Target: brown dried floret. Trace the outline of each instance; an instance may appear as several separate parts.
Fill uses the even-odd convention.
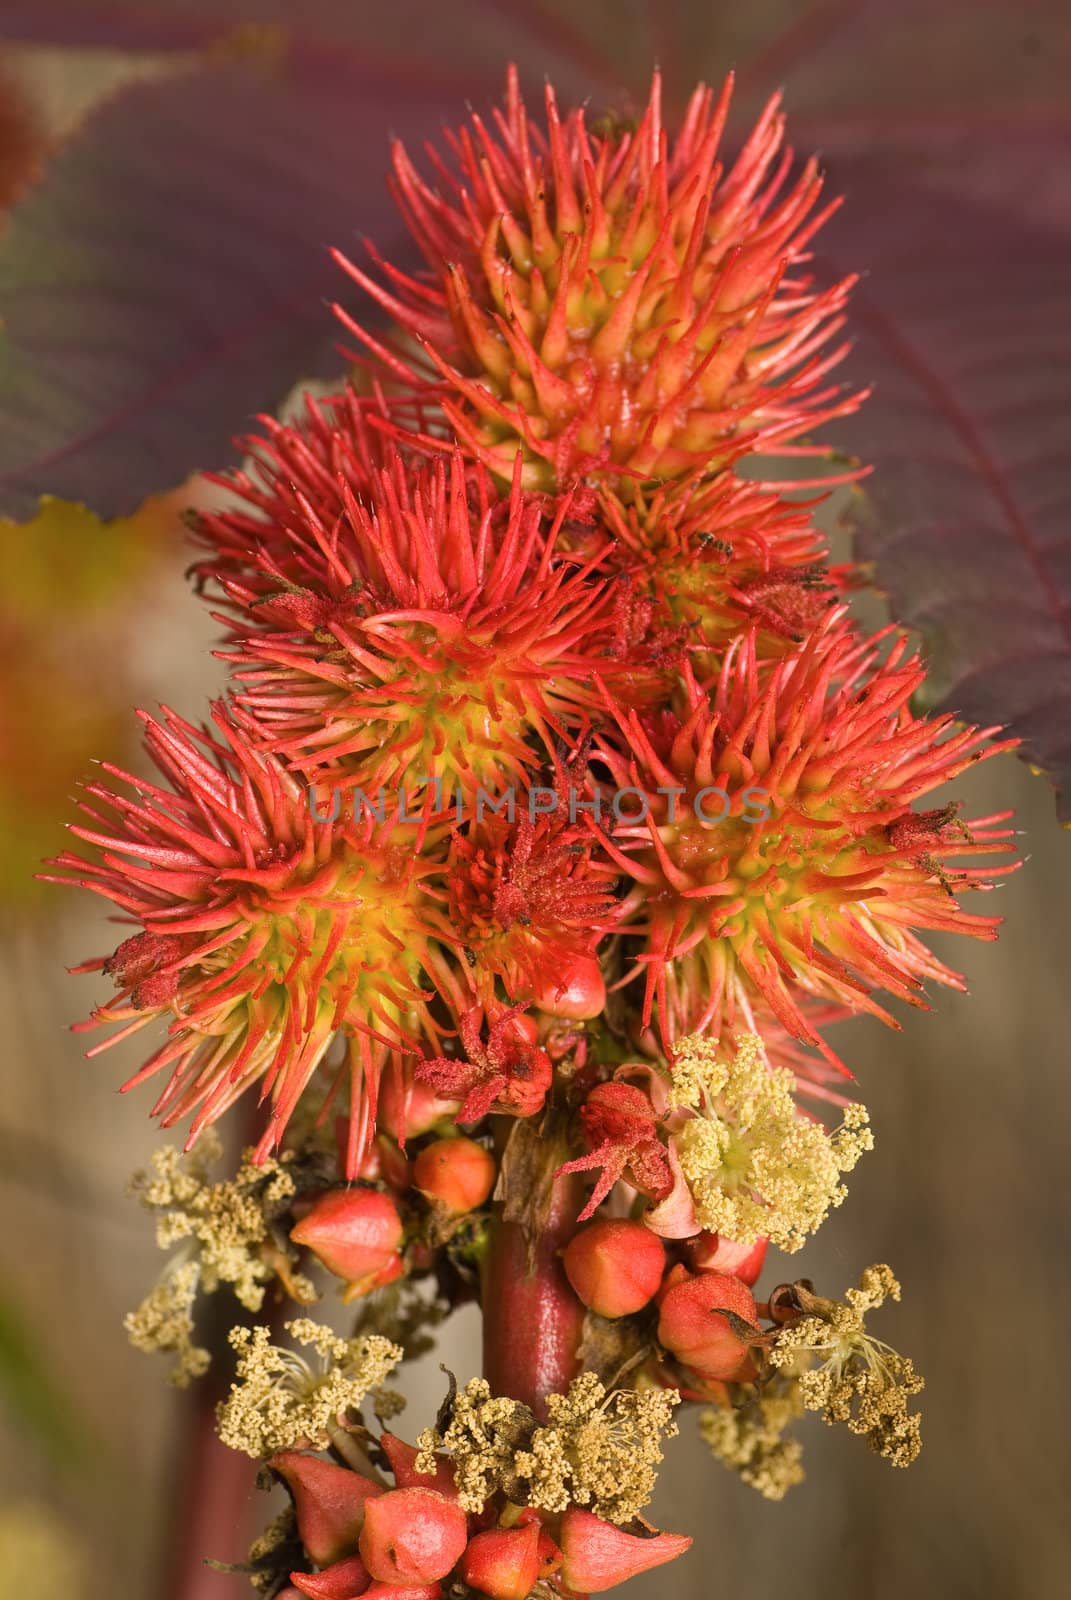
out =
[[[797,1375],[802,1402],[807,1409],[822,1413],[828,1423],[845,1423],[853,1433],[865,1437],[873,1450],[896,1466],[907,1466],[916,1459],[921,1448],[919,1415],[908,1411],[909,1400],[925,1386],[911,1361],[865,1331],[865,1313],[882,1306],[886,1298],[900,1300],[900,1286],[887,1265],[868,1267],[855,1289],[848,1290],[843,1302],[822,1299],[800,1283],[792,1287],[802,1315],[781,1327],[768,1350],[770,1363],[776,1369]]]
[[[662,1460],[661,1441],[678,1433],[670,1416],[680,1397],[673,1390],[608,1390],[594,1373],[585,1373],[574,1379],[567,1393],[547,1396],[547,1421],[540,1425],[526,1405],[492,1395],[485,1379],[473,1380],[453,1397],[445,1425],[421,1434],[421,1470],[433,1470],[433,1452],[443,1449],[452,1457],[463,1508],[478,1512],[491,1494],[500,1489],[512,1502],[560,1513],[572,1505],[585,1506],[607,1521],[629,1523],[650,1500],[655,1484],[655,1466]]]

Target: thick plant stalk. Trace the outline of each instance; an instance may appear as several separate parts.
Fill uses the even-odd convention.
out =
[[[562,1159],[557,1139],[540,1140],[534,1135],[526,1139],[526,1160],[505,1170],[505,1200],[495,1208],[484,1267],[483,1292],[483,1369],[493,1392],[525,1403],[540,1417],[545,1416],[545,1396],[564,1391],[581,1367],[577,1351],[582,1337],[584,1309],[568,1282],[559,1255],[577,1229],[576,1218],[583,1205],[582,1181],[571,1174],[554,1180],[553,1173]],[[529,1196],[541,1189],[540,1178],[546,1186],[545,1211],[541,1206],[538,1229],[530,1237],[523,1221],[506,1219],[525,1204],[525,1189]],[[527,1125],[520,1125],[516,1133],[528,1134]]]

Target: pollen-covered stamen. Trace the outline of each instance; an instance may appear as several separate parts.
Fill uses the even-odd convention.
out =
[[[578,731],[600,702],[592,673],[625,680],[635,704],[641,676],[611,659],[617,601],[614,585],[595,571],[600,553],[586,562],[559,556],[557,544],[568,501],[548,526],[540,503],[520,493],[519,478],[506,501],[495,500],[486,473],[469,470],[456,455],[449,469],[442,463],[408,474],[399,458],[391,470],[375,473],[363,499],[342,488],[343,511],[328,525],[309,504],[293,541],[302,548],[303,587],[280,586],[280,574],[297,563],[252,562],[250,576],[219,578],[232,608],[234,647],[223,654],[235,666],[240,701],[255,714],[274,750],[305,775],[361,789],[375,801],[379,785],[404,789],[435,781],[470,800],[481,787],[492,797],[527,781],[560,735]]]
[[[955,729],[954,718],[916,719],[908,704],[924,673],[899,637],[883,662],[880,637],[861,645],[836,613],[803,644],[772,667],[761,685],[753,633],[729,647],[717,686],[710,693],[690,684],[684,715],[654,731],[633,714],[620,719],[627,755],[609,741],[601,754],[621,785],[638,787],[648,798],[645,818],[603,829],[604,848],[635,885],[624,903],[622,924],[642,940],[631,973],[645,977],[644,1020],[656,1012],[665,1045],[679,1033],[739,1028],[756,1033],[754,1006],[766,1007],[793,1037],[827,1051],[800,1003],[805,995],[891,1020],[872,995],[878,988],[919,1005],[924,979],[962,987],[959,977],[931,954],[912,930],[931,929],[993,939],[1000,919],[964,913],[955,895],[992,886],[982,868],[935,869],[936,858],[1006,852],[1011,834],[997,817],[928,833],[933,851],[921,853],[911,805],[920,795],[1015,741],[985,745],[993,730]]]
[[[734,163],[718,158],[733,83],[696,89],[673,141],[661,126],[661,80],[656,72],[647,108],[635,131],[595,133],[579,110],[560,116],[553,88],[546,87],[546,133],[532,127],[511,69],[505,110],[490,131],[479,117],[449,142],[452,161],[435,157],[436,187],[424,182],[400,145],[395,151],[395,196],[428,264],[429,276],[415,280],[378,262],[372,277],[339,255],[340,264],[424,350],[426,361],[414,363],[397,341],[384,343],[339,310],[344,323],[414,399],[438,402],[453,435],[472,456],[508,478],[519,442],[524,448],[526,485],[554,491],[595,472],[623,492],[640,480],[721,469],[749,449],[775,451],[858,402],[824,381],[845,350],[834,344],[853,279],[819,290],[805,267],[808,243],[835,207],[819,205],[823,182],[812,159],[793,174],[778,97],[770,101]]]
[[[888,1299],[900,1300],[900,1286],[887,1265],[866,1268],[856,1288],[848,1290],[842,1302],[816,1296],[805,1282],[787,1286],[781,1297],[783,1322],[769,1350],[769,1361],[775,1369],[797,1377],[799,1393],[805,1408],[823,1413],[828,1423],[845,1423],[851,1431],[866,1438],[872,1449],[896,1466],[907,1466],[916,1459],[921,1448],[920,1417],[908,1411],[908,1402],[925,1387],[912,1362],[866,1331],[864,1316]]]
[[[523,810],[514,817],[490,817],[453,837],[448,867],[449,915],[469,959],[469,977],[483,999],[493,998],[497,979],[511,1000],[541,1003],[540,997],[552,992],[576,958],[591,957],[613,915],[616,868],[602,859],[590,832],[578,822],[569,824],[564,808],[532,818]]]
[[[101,852],[92,862],[67,852],[55,862],[63,876],[106,897],[143,925],[143,932],[125,941],[110,959],[88,962],[81,970],[107,970],[121,985],[118,999],[97,1009],[87,1027],[114,1021],[122,1026],[93,1053],[159,1019],[169,1021],[167,1037],[126,1088],[166,1070],[167,1081],[154,1109],[166,1126],[193,1112],[191,1139],[254,1083],[272,1108],[257,1158],[278,1145],[288,1121],[340,1029],[348,1038],[346,1059],[331,1071],[349,1087],[351,1130],[348,1165],[353,1174],[374,1131],[376,1087],[387,1056],[439,1038],[428,1002],[435,987],[452,1003],[457,986],[437,947],[453,943],[435,883],[448,822],[428,816],[413,824],[361,815],[337,822],[314,819],[303,787],[273,758],[254,749],[248,722],[216,706],[217,739],[167,711],[162,721],[145,718],[148,751],[173,786],[168,789],[104,768],[136,791],[131,799],[99,782],[88,786],[84,809],[93,825],[72,830]]]

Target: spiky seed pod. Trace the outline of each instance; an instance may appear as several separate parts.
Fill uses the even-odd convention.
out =
[[[141,927],[111,955],[85,963],[78,971],[102,970],[117,981],[121,993],[79,1027],[115,1022],[120,1030],[90,1055],[160,1019],[168,1021],[167,1037],[125,1089],[164,1071],[169,1076],[153,1110],[167,1126],[194,1112],[190,1140],[254,1084],[272,1107],[257,1158],[277,1147],[292,1113],[340,1031],[347,1038],[345,1058],[327,1077],[351,1090],[347,1175],[354,1176],[373,1133],[378,1078],[390,1053],[419,1050],[421,1038],[437,1043],[440,1034],[428,1004],[434,986],[456,1003],[454,980],[441,952],[453,939],[435,888],[448,820],[376,821],[366,813],[337,822],[314,820],[305,790],[275,758],[254,748],[248,723],[219,704],[213,709],[217,737],[166,710],[159,721],[145,715],[147,749],[171,788],[148,783],[106,764],[104,772],[135,790],[131,799],[101,783],[88,784],[83,809],[91,823],[71,830],[102,853],[94,861],[66,852],[54,861],[59,881],[79,883],[110,900]]]
[[[450,158],[431,152],[439,187],[424,182],[400,144],[394,150],[394,193],[430,270],[417,280],[384,265],[374,278],[339,255],[341,265],[424,349],[428,362],[416,365],[369,334],[340,309],[342,320],[414,397],[438,399],[451,432],[471,455],[508,479],[518,446],[523,447],[525,485],[553,492],[593,472],[623,493],[636,481],[721,469],[747,449],[775,450],[858,402],[822,383],[844,350],[831,347],[853,279],[820,291],[803,267],[808,243],[834,207],[818,208],[823,183],[813,159],[793,179],[778,96],[769,102],[735,161],[727,167],[718,155],[732,88],[696,88],[674,140],[663,130],[659,74],[636,130],[599,134],[587,128],[582,109],[560,117],[553,88],[545,89],[546,133],[532,126],[512,69],[503,112],[495,110],[493,130],[474,114],[469,127],[449,137]]]
[[[396,458],[399,445],[375,422],[388,423],[387,415],[376,402],[348,388],[338,395],[318,398],[306,393],[301,417],[285,423],[267,414],[256,419],[262,431],[237,440],[247,460],[243,468],[227,473],[205,473],[205,481],[227,492],[227,504],[220,509],[195,511],[188,517],[194,540],[206,553],[189,569],[200,584],[220,584],[224,578],[262,579],[265,593],[278,594],[289,586],[298,591],[322,578],[323,558],[317,546],[304,537],[311,510],[319,524],[330,527],[344,511],[346,498],[366,495],[374,473]]]
[[[452,838],[448,870],[449,916],[467,956],[469,979],[485,1004],[492,1001],[498,981],[510,1000],[553,1004],[559,990],[566,992],[569,973],[591,957],[613,916],[617,869],[603,858],[592,835],[578,820],[570,822],[565,804],[533,818],[522,809],[513,816],[488,816]]]
[[[612,824],[602,834],[608,854],[634,880],[621,916],[640,941],[633,973],[644,978],[643,1021],[656,1010],[664,1044],[688,1031],[764,1030],[752,1023],[755,1005],[767,1008],[790,1035],[829,1054],[800,1001],[809,996],[875,1015],[896,1026],[872,994],[877,988],[921,1006],[924,979],[962,988],[959,976],[936,958],[911,930],[930,929],[992,940],[1000,918],[966,914],[955,896],[991,886],[982,868],[942,868],[942,858],[1007,851],[1011,831],[992,828],[1008,814],[961,824],[952,811],[915,813],[913,801],[1014,741],[985,745],[996,729],[954,728],[954,717],[916,718],[909,704],[925,673],[900,636],[882,661],[887,634],[858,644],[842,617],[835,615],[773,668],[761,687],[752,635],[740,637],[728,651],[718,685],[710,693],[691,683],[683,713],[653,730],[631,714],[620,724],[628,755],[607,744],[603,756],[619,784],[641,790],[643,819]]]
[[[504,502],[495,498],[486,473],[470,473],[457,455],[448,469],[441,461],[413,474],[398,456],[389,470],[374,473],[362,500],[341,485],[342,512],[328,523],[310,506],[288,533],[295,554],[280,562],[270,543],[240,576],[218,577],[232,609],[233,647],[224,653],[239,680],[238,700],[256,716],[272,749],[306,776],[359,788],[375,803],[379,786],[413,790],[433,782],[471,802],[481,788],[495,800],[505,788],[524,786],[559,738],[576,734],[599,703],[593,672],[639,689],[640,676],[612,659],[620,589],[592,572],[593,564],[558,558],[556,545],[567,502],[551,525],[544,524],[541,504],[515,489]],[[279,575],[300,570],[301,586]]]
[[[811,521],[815,502],[790,503],[752,483],[723,474],[711,480],[687,479],[636,492],[627,503],[615,495],[605,495],[602,508],[606,527],[619,540],[613,557],[633,579],[638,593],[654,602],[646,626],[650,635],[665,638],[678,629],[695,675],[702,680],[717,673],[725,647],[743,629],[754,628],[759,660],[776,659],[804,637],[835,602],[848,575],[846,569],[826,565],[827,545]]]

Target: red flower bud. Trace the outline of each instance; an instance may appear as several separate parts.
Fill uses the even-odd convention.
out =
[[[603,1010],[606,1000],[606,988],[599,961],[594,956],[575,955],[562,962],[554,978],[544,985],[534,996],[534,1005],[554,1016],[576,1020],[585,1020],[596,1016]]]
[[[287,1483],[292,1495],[302,1544],[319,1567],[328,1566],[356,1549],[365,1514],[365,1503],[371,1497],[385,1492],[381,1485],[352,1471],[310,1454],[288,1451],[273,1456],[268,1464]]]
[[[538,1528],[538,1541],[537,1550],[539,1561],[539,1576],[546,1579],[560,1568],[562,1560],[562,1551],[546,1531],[539,1512],[530,1507],[521,1509],[517,1516],[517,1524],[521,1526],[531,1524]]]
[[[461,1561],[460,1575],[464,1582],[493,1600],[526,1600],[540,1577],[539,1539],[540,1529],[536,1523],[510,1528],[494,1528],[475,1534],[469,1542]]]
[[[393,1138],[380,1134],[370,1146],[360,1166],[358,1177],[369,1183],[381,1182],[396,1193],[404,1192],[411,1184],[410,1165],[405,1154]]]
[[[446,1119],[453,1120],[457,1110],[457,1100],[443,1098],[431,1086],[416,1079],[398,1080],[392,1072],[383,1076],[377,1108],[377,1124],[400,1144],[412,1138],[418,1137]]]
[[[357,1555],[334,1564],[315,1574],[291,1572],[291,1579],[296,1589],[292,1591],[283,1591],[283,1594],[299,1592],[313,1600],[354,1600],[366,1592],[371,1580],[366,1568]]]
[[[765,1260],[769,1240],[764,1237],[750,1245],[737,1243],[714,1233],[704,1231],[685,1243],[682,1250],[695,1271],[717,1271],[736,1277],[749,1286],[754,1285],[761,1273]]]
[[[731,1381],[748,1381],[756,1375],[750,1355],[749,1328],[754,1328],[757,1313],[754,1300],[748,1287],[736,1278],[715,1271],[690,1277],[671,1273],[672,1283],[662,1297],[658,1334],[659,1342],[682,1362],[705,1377]]]
[[[447,1575],[462,1555],[467,1543],[467,1520],[457,1503],[431,1489],[407,1488],[390,1491],[369,1502],[358,1549],[372,1576],[386,1583],[415,1585],[431,1583]]]
[[[625,1220],[597,1220],[578,1232],[564,1250],[563,1263],[570,1282],[583,1304],[603,1317],[614,1318],[638,1311],[652,1299],[659,1288],[665,1268],[665,1252],[661,1241],[641,1223]]]
[[[431,1488],[448,1498],[457,1499],[457,1493],[453,1465],[446,1456],[436,1455],[436,1470],[434,1475],[417,1473],[415,1465],[419,1452],[417,1448],[387,1430],[381,1434],[379,1442],[388,1460],[397,1488]]]
[[[560,1537],[563,1554],[562,1578],[569,1588],[583,1594],[603,1592],[636,1575],[664,1564],[682,1554],[692,1545],[692,1539],[687,1536],[663,1532],[650,1537],[631,1534],[585,1510],[573,1507],[562,1516]]]
[[[347,1281],[347,1298],[352,1298],[391,1281],[400,1274],[402,1265],[398,1250],[403,1234],[403,1225],[394,1202],[384,1193],[367,1187],[330,1190],[316,1200],[308,1213],[291,1231],[291,1239],[311,1249],[327,1269]]]
[[[459,1214],[468,1212],[483,1204],[493,1189],[497,1173],[496,1164],[492,1155],[484,1146],[466,1137],[438,1139],[421,1151],[414,1162],[413,1179],[417,1188],[451,1212]]]

